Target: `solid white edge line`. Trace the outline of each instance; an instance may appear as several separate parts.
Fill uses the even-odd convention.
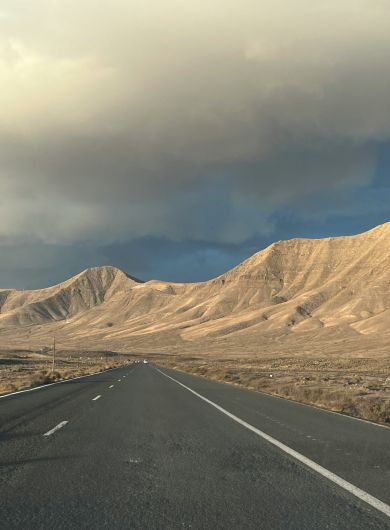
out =
[[[67,379],[34,387],[21,390],[1,395],[0,394],[0,399],[9,397],[20,394],[38,390],[48,388],[55,385],[62,384],[72,381],[87,378],[96,375],[102,374],[107,372],[121,369],[123,366],[112,368],[99,372],[94,372],[94,373]],[[129,373],[129,374],[133,372],[135,368],[133,368]]]
[[[42,435],[45,436],[49,436],[53,434],[55,432],[65,426],[68,422],[69,421],[62,421],[56,426],[55,427],[44,434]]]
[[[70,381],[78,380],[96,375],[102,374],[109,371],[117,370],[124,367],[119,367],[115,368],[108,369],[103,371],[76,377],[55,382],[42,385],[35,387],[9,393],[2,395],[0,395],[0,399],[8,397],[15,395],[46,388],[56,385],[66,383]]]
[[[216,382],[233,386],[260,394],[268,397],[290,402],[303,407],[307,407],[313,409],[319,410],[323,412],[340,416],[346,419],[360,422],[384,429],[390,429],[387,425],[376,423],[372,421],[361,418],[332,410],[322,407],[307,403],[302,402],[292,399],[265,392],[260,390],[256,390],[251,388],[245,388],[238,384],[221,381],[214,381]],[[191,375],[195,376],[197,375],[188,372],[182,372]]]
[[[280,449],[308,467],[368,504],[389,517],[390,517],[390,506],[345,480],[286,445],[257,428],[236,416],[217,404],[193,390],[189,387],[155,367],[156,370],[166,377],[170,379],[227,416]]]
[[[311,404],[298,401],[291,398],[288,398],[274,394],[248,387],[238,384],[225,381],[214,380],[212,381],[219,384],[226,385],[257,394],[260,394],[267,397],[280,400],[286,402],[286,401],[294,404],[300,406],[321,411],[328,414],[333,414],[349,420],[361,422],[384,429],[390,429],[390,427],[386,425],[365,419],[339,412],[329,409]],[[177,372],[197,378],[207,380],[207,376],[200,376],[194,373],[182,371],[184,370],[175,369]]]
[[[91,400],[95,401],[98,400],[101,396],[102,395],[98,395],[96,396]]]

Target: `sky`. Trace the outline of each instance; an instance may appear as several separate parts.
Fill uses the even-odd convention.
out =
[[[0,287],[37,288],[57,283],[91,266],[114,265],[143,280],[154,278],[170,281],[202,281],[217,276],[274,241],[295,237],[323,237],[358,233],[390,220],[390,4],[387,0],[161,0],[0,0]]]

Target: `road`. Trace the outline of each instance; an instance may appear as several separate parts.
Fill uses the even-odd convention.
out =
[[[390,429],[296,403],[148,364],[134,364],[125,367],[27,392],[0,398],[0,527],[6,529],[82,529],[86,528],[177,529],[390,529],[390,475]],[[359,498],[360,489],[368,494],[366,501]],[[335,483],[334,474],[341,478],[342,485]]]

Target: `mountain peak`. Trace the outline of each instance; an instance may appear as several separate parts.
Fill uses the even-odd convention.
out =
[[[100,266],[90,267],[82,271],[78,274],[72,277],[67,280],[62,285],[65,283],[67,284],[81,278],[86,278],[92,281],[100,280],[112,280],[120,278],[124,280],[126,279],[136,283],[143,283],[143,281],[136,278],[130,275],[118,268],[113,266],[106,265]]]

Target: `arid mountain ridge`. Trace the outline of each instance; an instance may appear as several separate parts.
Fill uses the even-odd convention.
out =
[[[80,343],[92,340],[116,344],[131,344],[132,339],[142,340],[153,336],[157,345],[168,337],[172,340],[176,337],[183,341],[234,339],[245,345],[247,339],[253,341],[269,335],[320,334],[331,328],[336,333],[365,335],[387,333],[390,329],[390,222],[359,235],[318,239],[294,239],[274,243],[224,274],[206,282],[183,284],[153,280],[142,282],[113,267],[107,266],[88,269],[62,283],[49,288],[27,291],[0,288],[0,336],[5,340],[19,335],[34,341],[58,333],[64,338]]]

